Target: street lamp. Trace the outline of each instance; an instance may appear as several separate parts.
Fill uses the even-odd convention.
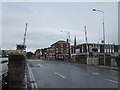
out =
[[[103,37],[104,49],[104,66],[106,62],[105,59],[105,33],[104,20],[104,11],[95,9],[92,10],[95,11],[102,12],[103,16],[103,24],[102,22],[103,26]]]

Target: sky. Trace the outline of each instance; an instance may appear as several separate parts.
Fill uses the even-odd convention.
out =
[[[0,4],[0,9],[2,9],[0,13],[2,16],[0,24],[0,27],[2,27],[1,32],[2,37],[0,40],[2,49],[12,49],[10,50],[16,49],[16,44],[23,44],[24,33],[25,27],[25,23],[28,23],[28,26],[26,39],[27,51],[34,51],[39,48],[45,48],[50,47],[50,45],[58,41],[59,40],[66,40],[68,36],[66,32],[70,32],[70,37],[71,45],[73,45],[75,35],[77,39],[77,44],[81,44],[86,42],[85,39],[84,25],[85,26],[87,27],[86,31],[87,31],[88,42],[91,43],[102,43],[100,42],[103,38],[103,26],[102,28],[103,17],[101,12],[93,12],[92,9],[95,8],[104,11],[105,27],[106,44],[107,43],[114,44],[112,43],[118,44],[118,3],[116,2],[3,2],[1,3]],[[62,30],[63,32],[60,31]]]

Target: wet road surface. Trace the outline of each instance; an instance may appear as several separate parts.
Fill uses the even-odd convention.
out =
[[[114,70],[105,69],[92,66],[89,66],[84,64],[80,64],[70,63],[61,61],[57,61],[39,60],[36,61],[28,60],[28,63],[32,70],[33,75],[36,81],[38,88],[118,88],[118,71]]]

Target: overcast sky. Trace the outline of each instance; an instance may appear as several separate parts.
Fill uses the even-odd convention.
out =
[[[30,2],[12,2],[8,3],[6,2],[1,5],[0,4],[0,8],[2,8],[2,19],[2,24],[0,24],[2,28],[2,41],[0,40],[2,43],[2,49],[16,49],[16,44],[22,44],[24,35],[25,23],[28,23],[27,35],[26,40],[27,50],[30,51],[34,51],[39,48],[44,48],[48,47],[55,42],[59,40],[66,40],[67,36],[66,32],[60,32],[61,30],[64,31],[70,32],[71,45],[72,43],[73,45],[75,35],[77,39],[77,44],[81,44],[85,42],[84,26],[86,25],[87,27],[87,32],[88,42],[92,43],[96,43],[100,42],[103,37],[102,22],[102,13],[98,12],[93,12],[92,9],[94,8],[105,11],[104,12],[105,18],[105,27],[106,43],[114,43],[118,44],[118,3],[116,2],[65,2],[36,2],[38,3]]]

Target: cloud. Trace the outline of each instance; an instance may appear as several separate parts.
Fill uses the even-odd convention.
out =
[[[3,14],[2,21],[2,30],[3,48],[11,48],[15,47],[15,45],[19,43],[22,44],[23,42],[24,33],[25,25],[26,21],[28,23],[28,27],[26,40],[26,44],[28,47],[27,51],[28,50],[33,50],[37,48],[41,48],[48,47],[55,42],[59,40],[64,40],[68,37],[66,32],[60,33],[61,30],[65,31],[70,32],[71,42],[72,45],[74,41],[74,36],[78,37],[77,38],[77,43],[81,43],[85,42],[84,26],[86,25],[87,26],[87,30],[88,42],[99,42],[102,38],[102,14],[97,12],[96,13],[91,10],[95,7],[102,10],[104,10],[105,14],[105,23],[106,39],[106,43],[117,43],[117,36],[118,38],[117,31],[118,27],[117,20],[117,3],[94,3],[84,3],[64,3],[66,2],[57,3],[53,2],[49,3],[38,3],[34,2],[30,3],[24,3],[20,2],[22,3],[3,3],[2,6],[2,16]]]
[[[2,9],[2,3],[0,3],[0,49],[2,46],[2,11],[1,13]]]

